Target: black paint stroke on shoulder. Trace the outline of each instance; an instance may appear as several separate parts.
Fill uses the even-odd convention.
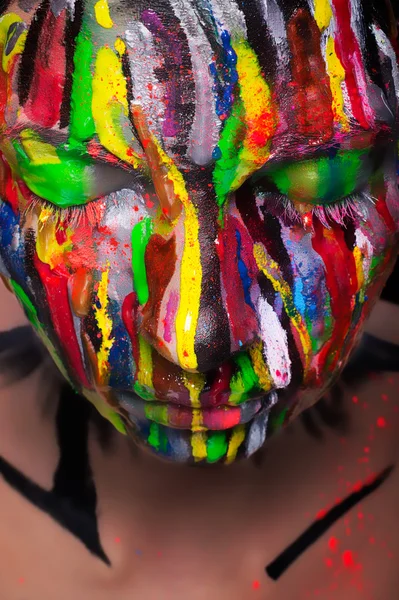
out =
[[[274,560],[265,568],[266,574],[276,582],[300,556],[323,535],[341,518],[356,505],[379,488],[389,477],[393,473],[394,466],[389,466],[369,484],[365,484],[361,489],[353,493],[339,504],[333,507],[324,517],[319,519],[309,527],[287,548]]]
[[[110,566],[111,562],[103,550],[99,536],[96,512],[97,496],[88,454],[88,437],[91,408],[90,404],[77,395],[69,386],[65,385],[61,392],[56,418],[57,439],[60,450],[60,457],[53,481],[53,488],[49,491],[41,487],[0,456],[0,473],[8,484],[36,507],[46,513],[55,521],[82,542],[90,552]]]

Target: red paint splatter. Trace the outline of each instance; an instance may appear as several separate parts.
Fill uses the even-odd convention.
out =
[[[338,548],[339,542],[337,538],[335,537],[330,537],[330,538],[328,541],[328,546],[331,551],[335,552]]]
[[[333,560],[330,558],[325,558],[325,563],[328,568],[332,568],[333,566]]]
[[[355,567],[355,563],[356,564],[354,559],[353,552],[349,550],[345,550],[342,554],[342,561],[343,565],[347,568],[351,568]]]
[[[379,417],[376,422],[377,426],[377,427],[381,428],[385,428],[387,426],[387,422],[385,418],[383,417]]]
[[[254,590],[258,590],[260,587],[260,582],[257,580],[255,580],[254,582],[253,580],[252,587]]]

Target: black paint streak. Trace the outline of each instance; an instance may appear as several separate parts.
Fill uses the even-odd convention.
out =
[[[389,477],[393,473],[394,466],[389,466],[371,483],[363,486],[360,490],[355,492],[339,504],[333,507],[325,516],[314,523],[307,529],[286,549],[271,563],[265,568],[266,574],[276,582],[297,559],[341,518],[356,505],[379,488]]]
[[[76,47],[76,43],[77,37],[80,31],[83,18],[83,4],[81,0],[78,0],[74,6],[74,18],[70,13],[66,23],[64,43],[66,50],[66,60],[65,81],[63,91],[63,96],[60,111],[60,130],[68,126],[70,122],[71,102],[71,96],[74,67],[74,55]]]
[[[27,36],[23,53],[21,57],[18,79],[18,92],[20,104],[23,106],[28,99],[35,71],[34,64],[34,57],[36,56],[41,33],[50,5],[49,0],[45,0],[38,8],[32,20]]]
[[[69,386],[65,385],[61,393],[56,419],[57,440],[60,448],[60,458],[54,477],[54,484],[52,490],[48,491],[38,485],[0,456],[0,473],[9,485],[40,510],[48,514],[51,518],[81,541],[89,551],[110,566],[110,561],[103,549],[99,537],[96,513],[97,497],[88,455],[88,435],[91,410],[90,404],[78,396]]]

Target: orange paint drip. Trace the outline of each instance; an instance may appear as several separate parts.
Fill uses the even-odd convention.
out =
[[[182,208],[182,203],[175,192],[174,181],[167,175],[169,175],[167,166],[163,160],[157,144],[154,137],[149,130],[142,108],[138,105],[133,105],[132,112],[135,126],[142,144],[144,148],[151,174],[152,179],[161,207],[163,214],[169,219],[173,221],[180,215]]]
[[[70,281],[71,289],[71,304],[75,315],[81,318],[87,316],[91,303],[91,297],[93,289],[93,279],[90,271],[84,268],[79,268],[76,273],[72,276]]]

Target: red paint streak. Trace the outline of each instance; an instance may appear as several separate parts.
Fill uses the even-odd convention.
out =
[[[11,170],[5,158],[1,153],[0,158],[0,196],[6,200],[11,206],[15,214],[18,214],[19,201],[18,198],[18,189],[16,184],[13,179]]]
[[[142,320],[141,331],[145,333],[147,339],[157,348],[164,352],[164,348],[165,340],[159,337],[159,333],[165,328],[159,327],[161,307],[166,291],[175,271],[176,261],[177,261],[175,235],[166,240],[158,234],[154,234],[150,238],[145,251],[145,261],[149,292],[149,298],[142,310],[143,322]]]
[[[60,222],[60,220],[58,220],[55,233],[55,236],[58,244],[61,245],[65,243],[67,239],[67,236],[65,224]]]
[[[45,290],[47,302],[49,309],[51,318],[55,331],[68,359],[71,369],[76,375],[80,383],[87,388],[91,387],[86,375],[78,342],[68,297],[68,282],[70,275],[64,266],[59,266],[51,271],[50,266],[42,262],[36,254],[34,257],[34,266],[38,273]]]
[[[257,334],[258,326],[255,311],[246,303],[243,285],[238,268],[236,229],[241,235],[241,258],[247,267],[249,276],[252,282],[256,280],[257,269],[251,251],[253,244],[246,229],[242,227],[236,218],[230,216],[226,216],[224,229],[219,234],[218,243],[216,247],[220,263],[222,284],[226,294],[226,304],[231,334],[232,351],[239,351],[242,345],[253,340]]]
[[[231,363],[224,363],[222,366],[218,367],[216,376],[212,383],[209,393],[210,405],[215,406],[222,404],[225,400],[225,396],[229,389],[230,385],[230,381],[232,373],[232,367]]]
[[[136,294],[132,291],[125,299],[122,306],[122,319],[127,331],[131,341],[133,358],[136,365],[136,369],[138,369],[140,352],[139,354],[139,345],[137,333],[135,325],[137,318],[138,303]]]
[[[333,331],[329,340],[325,344],[318,356],[319,374],[326,362],[330,369],[334,370],[343,352],[344,343],[348,346],[354,334],[350,330],[355,299],[358,289],[358,284],[355,259],[353,253],[347,246],[342,228],[338,225],[332,225],[330,229],[325,229],[316,217],[314,223],[314,234],[312,238],[312,244],[314,249],[321,257],[325,265],[326,281],[327,288],[330,295],[331,310],[334,321]]]
[[[361,89],[366,81],[361,51],[359,44],[351,27],[351,13],[349,0],[332,0],[336,22],[335,47],[336,53],[344,68],[345,72],[345,79],[351,103],[352,110],[354,117],[364,129],[369,129],[372,124],[367,117],[364,107],[368,102],[365,96],[367,89]],[[359,75],[356,70],[362,70],[360,82]]]
[[[35,124],[44,127],[54,127],[59,121],[65,81],[65,71],[66,67],[64,35],[66,16],[65,9],[57,18],[49,7],[38,41],[36,55],[32,65],[34,72],[30,93],[24,108],[25,115]]]
[[[291,67],[292,71],[295,112],[298,132],[307,137],[314,143],[323,143],[332,138],[334,131],[334,117],[332,107],[333,102],[329,78],[326,71],[326,65],[321,52],[321,33],[314,19],[307,10],[301,9],[295,12],[288,25],[287,32],[291,55]]]
[[[395,234],[397,230],[397,225],[395,222],[388,209],[384,195],[379,194],[375,206],[379,215],[384,222],[388,230],[391,234]]]

